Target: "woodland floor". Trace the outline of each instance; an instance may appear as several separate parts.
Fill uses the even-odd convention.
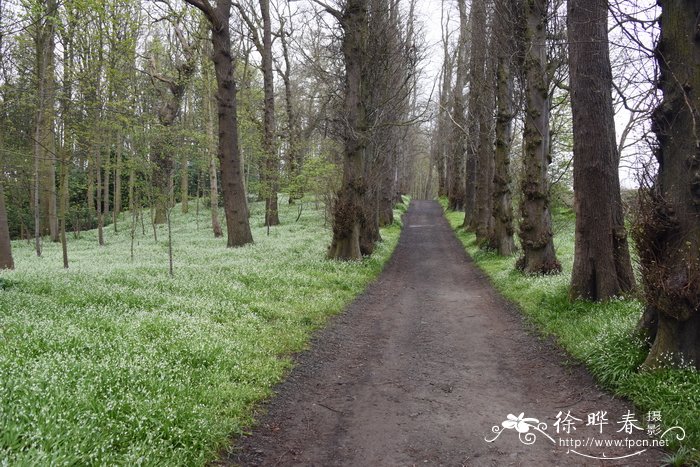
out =
[[[421,465],[476,466],[660,465],[664,452],[654,448],[622,460],[595,460],[578,455],[568,450],[599,457],[627,456],[643,449],[637,448],[568,447],[558,444],[570,438],[592,443],[591,438],[605,440],[644,439],[637,435],[626,435],[619,421],[634,407],[598,389],[589,374],[578,365],[567,363],[567,357],[552,344],[538,337],[513,306],[498,295],[467,255],[443,216],[437,201],[414,201],[407,213],[399,244],[379,279],[312,341],[310,350],[297,356],[297,365],[277,390],[278,395],[260,409],[259,424],[250,435],[236,441],[234,448],[216,465],[399,466]],[[519,442],[516,430],[506,430],[491,444],[484,439],[493,438],[492,427],[501,425],[508,415],[521,413],[547,423],[546,431],[556,442],[531,429],[538,439],[531,446]],[[572,434],[558,433],[553,425],[560,410],[581,419]],[[609,424],[602,428],[586,426],[587,414],[606,410]],[[644,416],[637,414],[637,425],[643,426]]]

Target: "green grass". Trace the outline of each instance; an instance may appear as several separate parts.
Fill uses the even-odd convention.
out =
[[[324,324],[329,316],[339,312],[378,275],[394,247],[401,229],[398,223],[382,231],[383,240],[372,257],[359,262],[337,262],[324,259],[331,231],[323,225],[323,212],[309,203],[296,223],[297,207],[281,203],[281,226],[272,228],[269,237],[265,233],[260,205],[255,205],[252,221],[255,244],[237,249],[225,249],[225,239],[214,239],[208,224],[209,211],[201,211],[198,228],[193,208],[186,216],[173,209],[175,278],[168,277],[167,230],[160,226],[157,244],[147,224],[145,237],[138,228],[134,262],[129,259],[129,222],[122,219],[118,235],[109,227],[105,229],[106,247],[98,247],[94,230],[69,241],[70,270],[63,270],[59,245],[46,243],[41,259],[25,241],[12,243],[17,270],[0,274],[0,465],[203,465],[251,423],[254,404],[271,395],[271,387],[282,379],[291,365],[290,354],[304,349],[313,330]]]
[[[683,442],[671,444],[676,450],[683,446],[683,451],[687,453],[686,459],[699,459],[697,450],[700,446],[700,374],[693,370],[666,370],[640,373],[637,368],[644,360],[647,350],[646,344],[634,336],[634,329],[643,309],[642,303],[634,298],[617,298],[604,303],[593,303],[579,300],[572,302],[567,298],[574,253],[574,215],[569,209],[561,209],[554,212],[555,245],[558,257],[563,267],[563,273],[555,276],[526,276],[515,270],[516,257],[505,258],[479,248],[476,244],[475,235],[460,228],[464,218],[464,213],[446,211],[446,216],[470,255],[479,267],[487,273],[495,287],[507,298],[518,305],[527,318],[544,334],[552,337],[574,358],[586,365],[602,386],[617,395],[628,398],[636,404],[639,416],[650,411],[662,412],[664,426],[679,425],[687,431],[687,437]]]

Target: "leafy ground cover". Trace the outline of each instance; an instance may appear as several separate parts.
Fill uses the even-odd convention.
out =
[[[568,288],[573,264],[575,219],[570,209],[558,209],[554,214],[555,247],[564,272],[555,276],[525,276],[514,269],[517,257],[505,258],[479,248],[473,233],[466,232],[460,227],[464,219],[464,213],[445,211],[448,220],[473,260],[490,278],[495,287],[507,298],[518,305],[531,322],[545,335],[553,337],[574,359],[585,364],[602,386],[619,396],[628,398],[637,405],[639,418],[651,411],[659,411],[663,417],[662,424],[667,427],[677,425],[684,428],[687,436],[683,441],[671,444],[677,452],[670,461],[679,462],[697,462],[700,458],[697,451],[700,447],[700,373],[690,369],[665,370],[641,373],[637,371],[646,356],[647,345],[634,335],[634,329],[644,307],[636,297],[622,297],[603,303],[568,300]]]
[[[398,223],[382,231],[383,240],[372,257],[360,262],[337,262],[324,259],[331,232],[324,224],[323,213],[309,202],[296,223],[297,207],[280,203],[282,224],[266,234],[259,205],[254,205],[253,232],[256,244],[236,249],[225,249],[225,239],[214,239],[208,227],[209,211],[183,215],[173,208],[174,278],[168,276],[167,231],[161,225],[156,243],[147,224],[144,234],[137,228],[134,262],[130,260],[130,221],[122,219],[119,234],[106,227],[106,247],[97,247],[96,231],[85,232],[80,239],[70,239],[71,269],[62,269],[60,245],[45,243],[41,259],[25,241],[12,243],[17,270],[0,273],[0,465],[204,465],[229,439],[250,424],[253,405],[269,395],[291,365],[289,355],[304,348],[311,332],[340,310],[376,277],[396,244],[400,230]]]

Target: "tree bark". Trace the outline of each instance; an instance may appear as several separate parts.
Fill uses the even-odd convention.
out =
[[[215,9],[207,0],[185,0],[190,4],[200,9],[210,22],[213,51],[213,59],[217,81],[217,93],[219,128],[218,153],[221,167],[222,187],[227,225],[227,247],[233,247],[245,245],[253,241],[248,219],[249,215],[241,165],[241,156],[238,138],[237,93],[231,49],[229,22],[231,11],[231,0],[219,0]]]
[[[14,263],[12,253],[11,244],[5,200],[3,184],[4,183],[0,182],[0,269],[14,269]]]
[[[514,236],[512,198],[511,193],[510,154],[512,146],[513,134],[514,107],[513,98],[514,91],[513,62],[513,56],[517,53],[515,45],[517,31],[516,10],[518,6],[515,0],[503,0],[496,3],[495,36],[497,47],[496,87],[497,109],[495,135],[495,161],[493,184],[493,236],[490,246],[503,256],[509,256],[514,254],[516,250]]]
[[[574,145],[573,167],[576,220],[575,253],[570,290],[571,299],[605,300],[633,289],[634,281],[624,221],[618,171],[619,156],[616,147],[614,112],[611,93],[613,84],[608,45],[608,0],[568,0],[569,63]]]
[[[368,127],[366,111],[367,93],[368,92],[364,64],[366,53],[368,30],[368,0],[347,0],[342,16],[338,14],[343,32],[342,51],[345,64],[345,88],[343,109],[345,118],[343,179],[333,210],[333,238],[328,254],[329,258],[348,260],[361,259],[360,236],[362,225],[366,221],[363,207],[364,199],[368,189],[364,174],[364,161]]]
[[[549,116],[549,86],[547,74],[546,35],[548,0],[529,0],[526,4],[526,36],[524,70],[526,85],[525,93],[526,101],[524,132],[523,174],[521,184],[522,192],[520,234],[523,255],[517,262],[517,269],[529,274],[545,274],[561,272],[561,266],[556,257],[554,248],[549,201],[547,170],[550,160],[549,143],[550,139]]]
[[[700,22],[700,4],[686,0],[659,0],[662,11],[660,19],[661,36],[655,53],[660,71],[658,83],[664,98],[653,114],[653,128],[659,143],[656,155],[659,168],[651,186],[647,185],[640,190],[640,210],[634,231],[635,241],[639,255],[647,309],[643,326],[654,341],[643,367],[650,368],[684,363],[700,370],[700,127]]]

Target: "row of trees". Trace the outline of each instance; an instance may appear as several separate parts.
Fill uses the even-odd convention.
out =
[[[516,201],[519,205],[520,256],[515,265],[527,274],[554,274],[562,271],[554,248],[550,204],[554,171],[549,168],[554,157],[561,157],[554,147],[568,133],[573,142],[565,153],[573,156],[573,205],[576,216],[575,255],[570,287],[571,299],[605,300],[635,290],[618,168],[634,126],[654,126],[656,165],[650,165],[642,188],[633,231],[638,249],[647,310],[640,327],[653,342],[645,366],[654,368],[671,358],[700,367],[700,260],[700,229],[697,119],[700,108],[697,20],[700,8],[694,1],[660,1],[661,20],[632,15],[628,8],[605,0],[492,0],[472,2],[468,12],[466,0],[458,0],[459,29],[456,43],[450,44],[448,28],[443,34],[444,58],[432,157],[438,171],[439,193],[448,197],[450,209],[465,210],[464,228],[475,232],[478,243],[503,255],[516,254],[513,208],[512,152],[519,152]],[[628,71],[635,68],[630,61],[627,74],[613,78],[612,68],[631,56],[628,51],[611,61],[610,23],[621,28],[619,39],[649,61],[653,57],[659,65],[658,95],[650,82],[645,91]],[[621,109],[631,116],[621,138],[616,138],[615,113]],[[649,29],[660,24],[661,37],[655,50],[646,48],[652,41]],[[561,107],[568,109],[564,135],[556,134]],[[649,103],[656,95],[663,98],[654,111]],[[654,5],[637,5],[641,13],[653,11]],[[643,36],[633,29],[641,24],[647,26]]]

